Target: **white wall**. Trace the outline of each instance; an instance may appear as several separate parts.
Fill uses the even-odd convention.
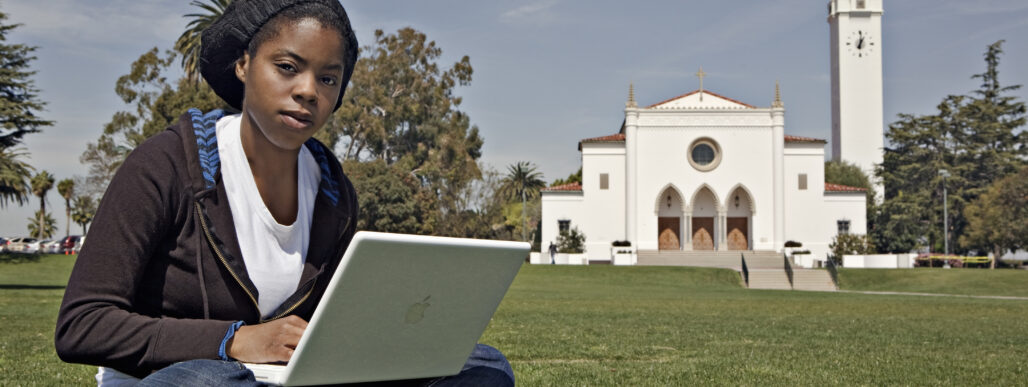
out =
[[[832,219],[830,227],[824,211],[824,143],[786,143],[784,166],[785,216],[785,240],[800,242],[803,250],[810,250],[812,255],[823,260],[827,253],[827,247],[837,230]],[[807,189],[799,190],[799,174],[807,174]]]
[[[579,224],[580,229],[586,236],[586,253],[591,260],[609,260],[611,242],[617,240],[625,240],[625,206],[626,201],[625,150],[624,143],[582,143],[582,181],[584,196],[582,218]],[[608,189],[604,190],[600,189],[600,175],[604,173],[608,174]]]
[[[884,269],[913,268],[916,254],[876,254],[874,255],[843,255],[843,267],[848,268],[880,268]]]

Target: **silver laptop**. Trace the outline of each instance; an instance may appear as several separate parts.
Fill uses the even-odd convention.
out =
[[[367,232],[357,232],[345,253],[291,359],[287,365],[247,364],[259,382],[281,385],[308,385],[422,378],[452,375],[459,373],[528,254],[531,245],[524,242],[493,241]]]

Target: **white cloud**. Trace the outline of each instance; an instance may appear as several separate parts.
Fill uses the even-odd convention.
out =
[[[507,23],[522,23],[526,22],[536,24],[552,22],[558,20],[552,9],[557,4],[557,0],[549,0],[547,1],[542,1],[526,5],[509,10],[503,13],[500,17],[501,21]]]

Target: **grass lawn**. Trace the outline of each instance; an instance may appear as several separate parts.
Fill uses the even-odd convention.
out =
[[[502,349],[511,361],[520,385],[820,385],[824,384],[1021,385],[1028,383],[1028,301],[751,290],[741,289],[737,273],[727,270],[694,268],[585,266],[524,266],[481,341]],[[0,345],[0,385],[91,385],[95,367],[62,364],[52,350],[52,334],[56,312],[73,257],[45,256],[35,261],[15,263],[0,256]],[[956,273],[969,273],[975,270],[952,270]]]
[[[1028,297],[1028,270],[999,269],[994,270],[982,269],[953,269],[931,268],[903,269],[850,269],[840,268],[839,272],[840,288],[847,290],[889,291],[950,294],[1007,296]]]

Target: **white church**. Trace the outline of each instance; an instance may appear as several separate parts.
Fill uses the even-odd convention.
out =
[[[824,182],[825,140],[787,135],[784,105],[777,84],[770,106],[756,106],[703,89],[703,70],[699,70],[700,89],[644,106],[638,104],[630,87],[620,131],[579,141],[583,182],[552,187],[542,190],[542,245],[544,253],[562,229],[576,228],[586,236],[585,255],[589,261],[611,261],[614,250],[613,241],[630,241],[630,251],[703,250],[784,251],[787,240],[798,242],[816,259],[826,258],[832,238],[841,232],[866,234],[866,190]],[[831,34],[832,157],[859,164],[868,174],[882,160],[883,132],[881,18],[883,0],[830,0],[828,20]]]

